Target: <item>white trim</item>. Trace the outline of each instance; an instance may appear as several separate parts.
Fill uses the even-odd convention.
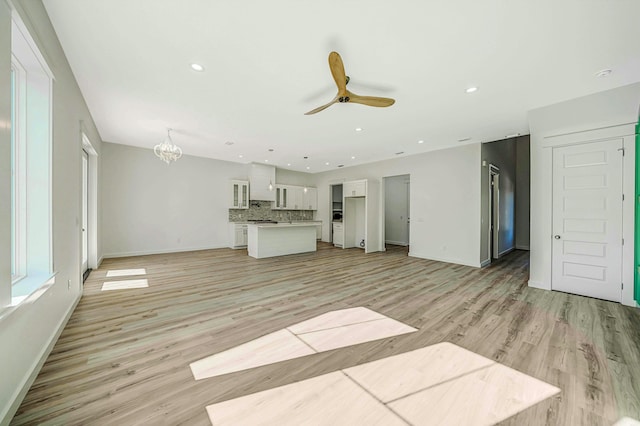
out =
[[[635,122],[631,123],[626,123],[585,130],[548,135],[543,137],[542,147],[553,147],[602,141],[611,139],[617,137],[622,137],[635,135]]]
[[[491,264],[491,259],[485,259],[485,260],[481,262],[480,267],[483,268]]]
[[[9,400],[12,401],[3,413],[0,413],[0,424],[5,424],[5,421],[10,421],[19,408],[24,398],[37,377],[41,369],[55,345],[80,300],[82,295],[80,293],[75,301],[70,307],[59,323],[55,333],[52,336],[48,343],[41,352],[39,357],[34,362],[29,373],[23,380],[22,384],[14,393]]]
[[[477,268],[481,267],[480,263],[474,264],[469,263],[462,261],[458,259],[444,258],[433,257],[429,257],[415,253],[410,251],[408,254],[409,257],[421,258],[422,259],[455,264],[467,266]]]
[[[520,250],[525,250],[529,251],[530,249],[529,245],[520,245],[516,244],[515,247],[515,249]]]
[[[499,258],[515,250],[515,249],[512,245],[512,247],[505,250],[499,253],[498,254],[498,258]]]
[[[13,23],[15,23],[17,29],[21,34],[45,73],[51,80],[55,80],[55,76],[41,52],[38,46],[24,22],[24,21],[16,9],[12,1],[8,0],[7,2],[11,10],[11,18]]]
[[[152,250],[137,251],[131,252],[120,252],[104,254],[101,259],[114,258],[125,257],[138,256],[158,254],[165,254],[185,252],[206,250],[221,249],[229,249],[228,244],[223,244],[225,245],[196,247],[176,249]]]
[[[638,306],[633,298],[634,266],[633,252],[634,248],[634,219],[633,215],[635,198],[635,123],[624,123],[619,125],[615,125],[559,134],[548,135],[543,137],[540,161],[541,167],[550,170],[552,165],[552,154],[553,148],[615,139],[619,138],[624,140],[625,154],[623,158],[623,193],[626,199],[623,205],[623,237],[625,241],[621,262],[622,266],[622,280],[626,288],[621,291],[621,303],[630,306]],[[539,281],[529,281],[529,287],[551,290],[552,239],[548,238],[544,241],[544,245],[536,250],[541,250],[545,259],[542,263],[540,274],[544,276],[547,282]],[[549,206],[548,220],[544,220],[543,233],[552,236],[552,192],[553,180],[550,175],[542,178],[540,184],[546,190],[538,203]]]
[[[401,242],[397,241],[385,240],[385,244],[388,244],[402,246],[409,246],[409,243],[407,242]]]
[[[528,287],[540,289],[545,290],[551,290],[551,286],[549,282],[549,284],[538,281],[529,280],[528,283]]]

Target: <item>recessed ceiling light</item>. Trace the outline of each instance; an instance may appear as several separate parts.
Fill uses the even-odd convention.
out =
[[[239,158],[243,158],[243,155],[241,154],[240,153]]]
[[[287,163],[287,166],[291,166],[291,163]]]
[[[424,140],[420,140],[419,139],[418,144],[423,144],[424,142]]]
[[[204,71],[204,67],[202,65],[195,63],[193,63],[190,65],[193,70],[200,72]]]
[[[226,145],[230,146],[234,144],[235,143],[231,141],[227,141],[226,143],[225,141],[225,145]]]
[[[478,87],[470,87],[466,89],[466,93],[472,93],[477,91],[478,89]]]
[[[270,152],[273,152],[274,150],[275,149],[271,148],[267,150]]]
[[[270,160],[266,159],[265,158],[264,162],[268,162]]]
[[[310,170],[310,167],[308,166],[305,168],[308,170]]]
[[[363,129],[359,127],[358,127],[356,128],[355,129],[356,132],[361,132]]]
[[[458,139],[458,142],[463,142],[471,140],[471,138],[469,137],[465,137],[467,138]]]
[[[355,156],[351,156],[352,161],[353,159],[357,159],[356,158]]]
[[[328,162],[326,162],[325,165],[327,165],[327,166],[331,164]]]
[[[609,76],[612,72],[612,70],[610,69],[605,69],[598,71],[595,75],[598,77],[605,77]]]

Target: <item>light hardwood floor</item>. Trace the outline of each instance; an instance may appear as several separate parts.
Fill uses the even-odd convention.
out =
[[[448,341],[560,388],[562,392],[502,422],[511,425],[610,425],[623,415],[640,419],[640,311],[613,303],[572,295],[527,288],[529,252],[515,251],[485,269],[480,269],[406,257],[405,249],[393,248],[384,253],[365,254],[359,249],[337,249],[319,242],[319,252],[258,260],[247,256],[246,251],[225,249],[105,260],[100,269],[93,271],[85,284],[85,294],[11,424],[120,424],[210,425],[205,406]],[[194,379],[188,364],[323,313],[360,305],[419,329],[415,332],[198,381]],[[147,273],[130,279],[147,279],[150,287],[100,292],[104,281],[123,281],[128,277],[106,278],[106,271],[145,267]]]

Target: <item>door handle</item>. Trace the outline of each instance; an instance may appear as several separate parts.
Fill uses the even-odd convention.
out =
[[[555,235],[554,238],[558,240],[562,238],[561,237],[560,235]]]

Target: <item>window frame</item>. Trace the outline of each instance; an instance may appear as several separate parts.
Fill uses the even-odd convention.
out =
[[[26,95],[27,87],[26,70],[12,53],[11,60],[11,185],[11,282],[12,286],[27,276],[27,238],[26,179],[27,175],[26,152],[26,128],[27,108]]]

